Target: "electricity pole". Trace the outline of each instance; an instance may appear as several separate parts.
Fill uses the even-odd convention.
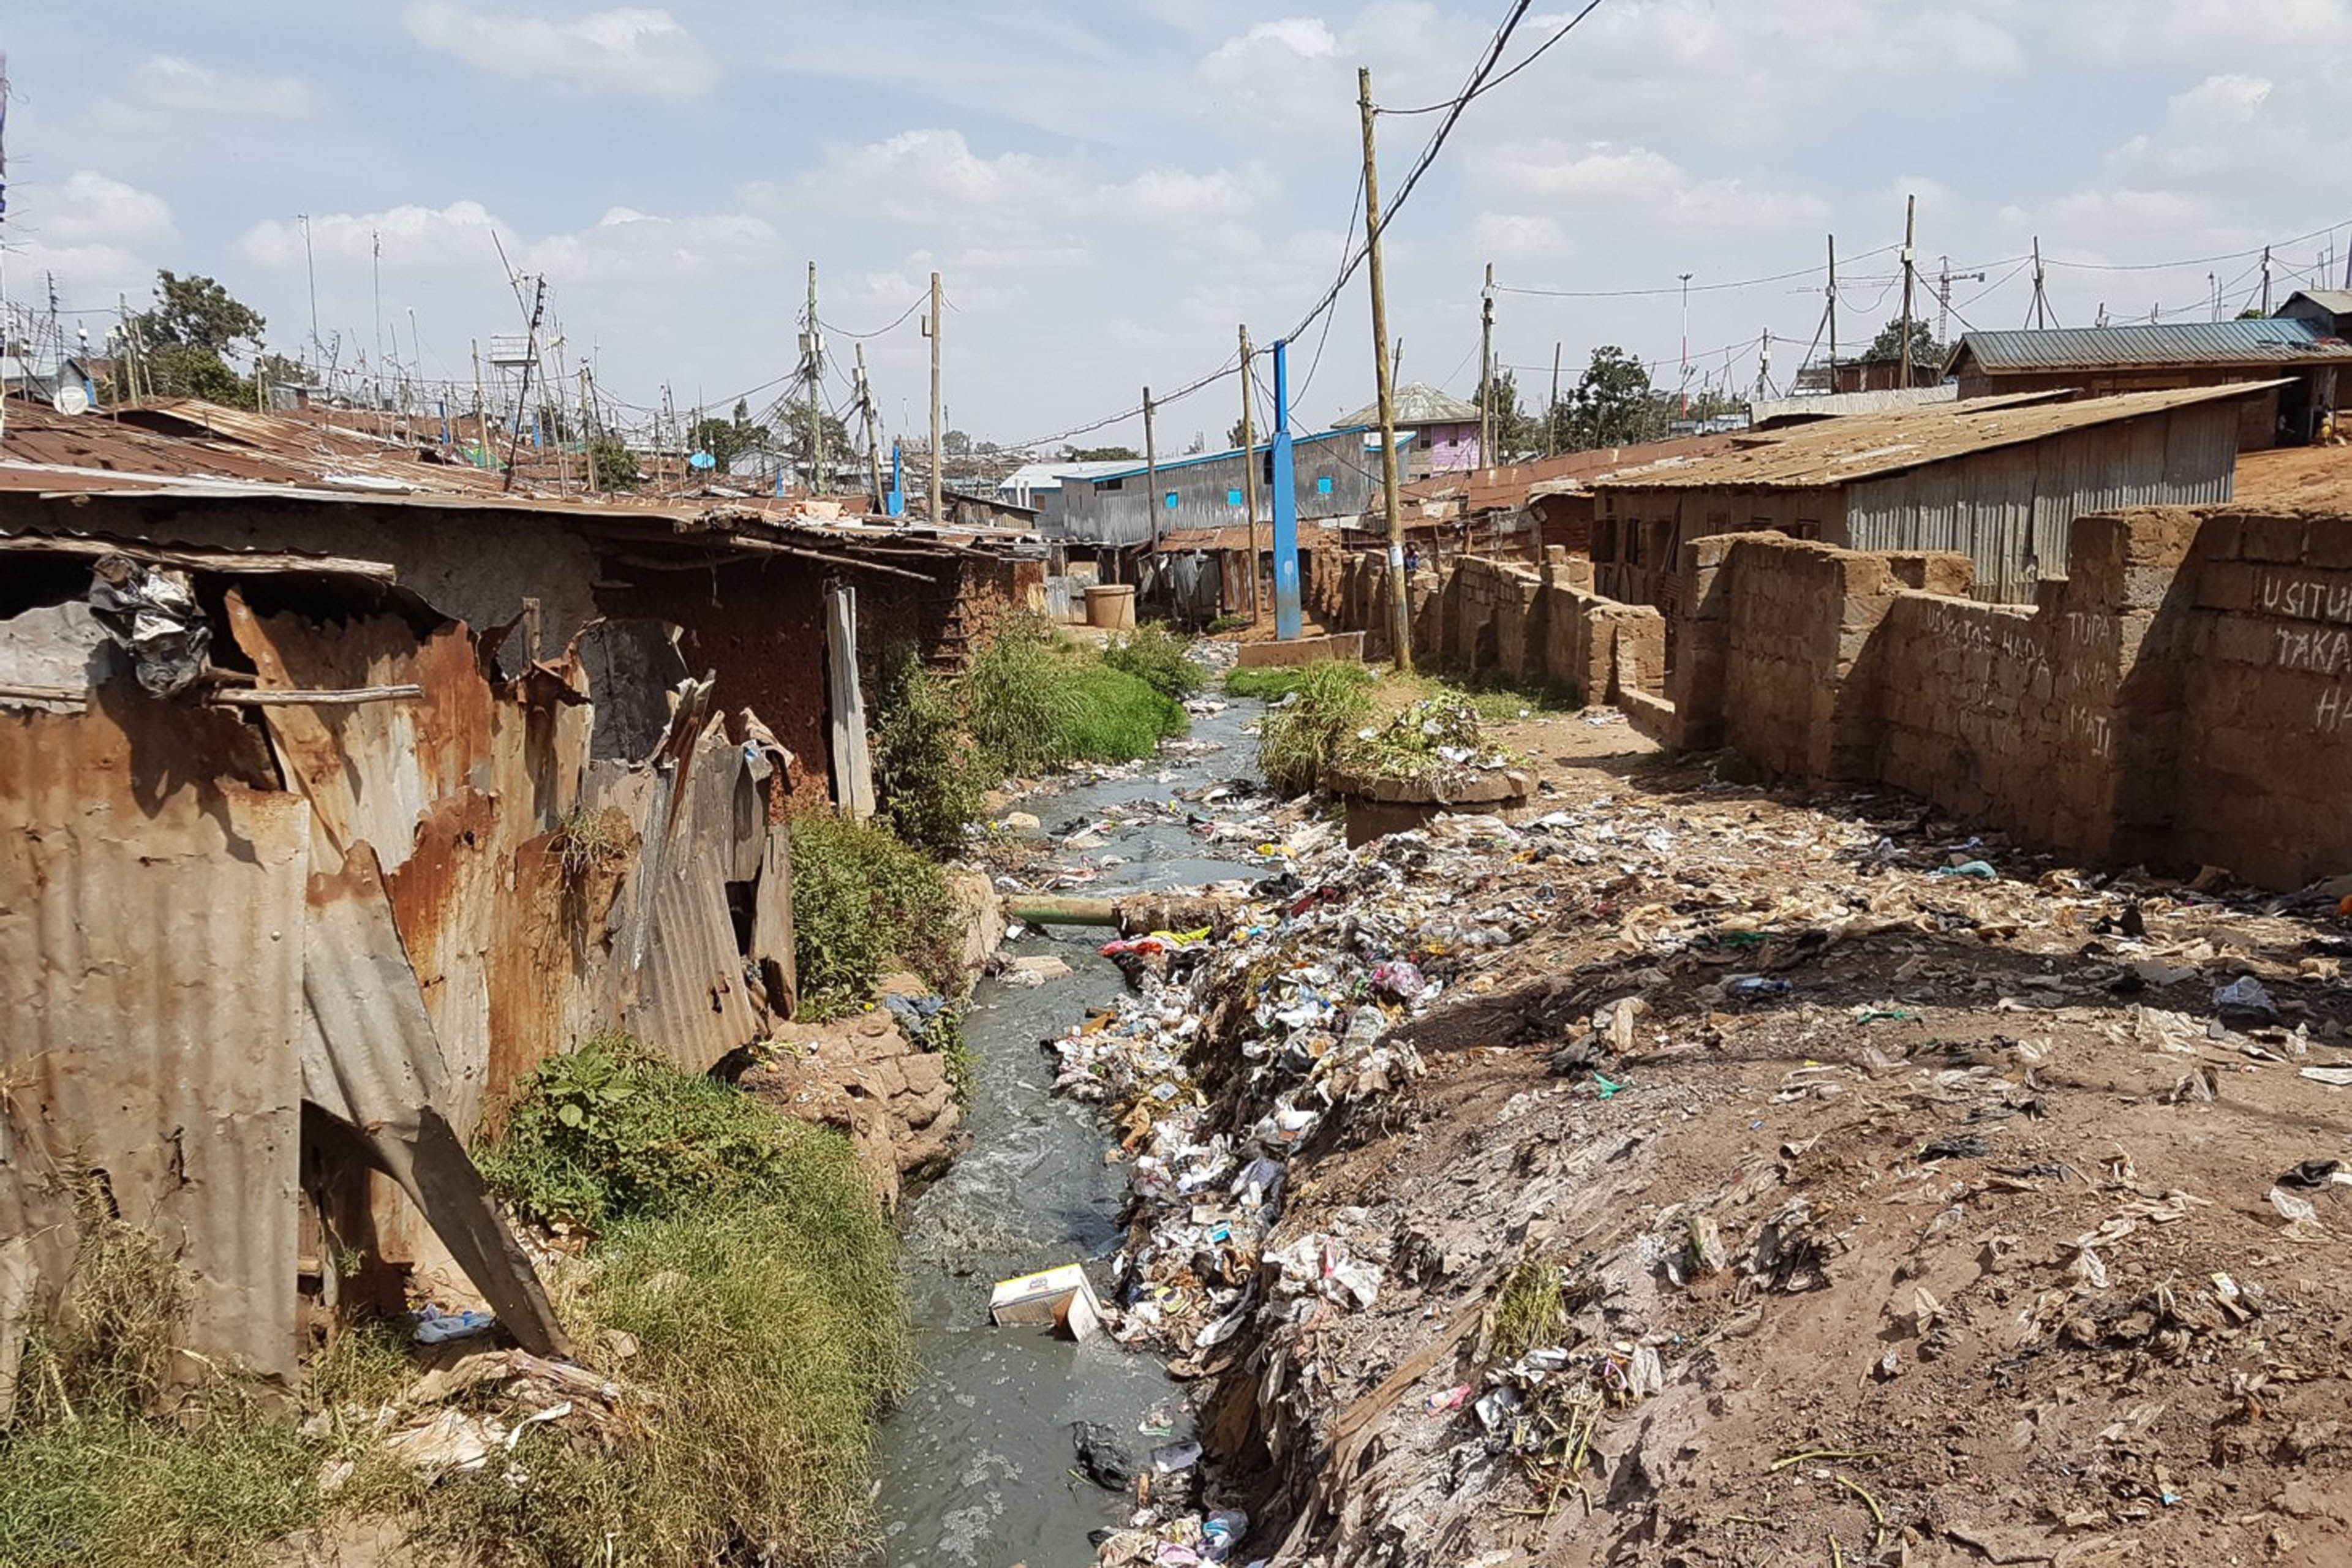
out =
[[[1912,384],[1913,361],[1912,325],[1914,318],[1914,287],[1915,267],[1913,249],[1915,237],[1916,196],[1906,196],[1906,235],[1902,255],[1903,273],[1903,297],[1899,386],[1907,389]]]
[[[1154,427],[1154,405],[1150,387],[1146,385],[1142,390],[1142,412],[1146,451],[1148,503],[1152,547],[1157,552],[1160,537],[1160,513],[1163,509],[1157,485],[1156,469],[1156,446]]]
[[[1689,414],[1689,402],[1687,395],[1687,383],[1690,371],[1688,320],[1688,300],[1689,285],[1694,274],[1683,271],[1679,276],[1681,286],[1681,310],[1682,320],[1680,380],[1679,384],[1681,417],[1687,421]]]
[[[590,393],[590,370],[583,362],[578,372],[582,441],[583,447],[583,467],[586,490],[593,495],[597,490],[596,455],[593,434],[592,405]]]
[[[879,516],[886,509],[880,472],[876,424],[876,414],[866,363],[864,346],[861,341],[856,347],[857,388],[863,418],[874,513]]]
[[[1239,328],[1242,411],[1242,450],[1244,505],[1248,533],[1248,562],[1251,615],[1254,626],[1261,619],[1262,610],[1256,505],[1256,465],[1254,446],[1250,373],[1251,346],[1245,323]]]
[[[2033,266],[2034,271],[2033,325],[2038,331],[2047,326],[2047,314],[2044,273],[2040,251],[2038,236],[2034,236],[2032,245]]]
[[[1834,235],[1828,236],[1827,330],[1829,352],[1829,374],[1827,394],[1835,395],[1839,390],[1837,380],[1837,287]]]
[[[2263,248],[2262,262],[2262,313],[2266,317],[2272,313],[2272,248],[2266,245]]]
[[[1360,68],[1360,100],[1363,150],[1368,270],[1381,435],[1384,510],[1389,542],[1389,574],[1391,590],[1392,634],[1396,668],[1409,673],[1413,667],[1394,426],[1392,368],[1389,350],[1374,133],[1374,109],[1368,68]]]
[[[1558,451],[1558,435],[1557,412],[1559,405],[1562,344],[1556,341],[1550,388],[1550,395],[1546,413],[1546,456],[1556,456]]]
[[[813,499],[824,493],[824,466],[821,365],[822,353],[817,308],[817,268],[813,259],[808,265],[805,364],[809,384],[808,396],[811,463],[809,494]]]
[[[941,300],[940,273],[931,272],[929,326],[930,351],[930,446],[928,498],[930,521],[936,526],[940,520],[942,504],[941,328]]]
[[[1493,281],[1494,266],[1490,262],[1486,265],[1484,288],[1482,291],[1482,328],[1480,403],[1481,426],[1481,465],[1495,465],[1495,427],[1496,420],[1493,370],[1492,333],[1494,318]]]

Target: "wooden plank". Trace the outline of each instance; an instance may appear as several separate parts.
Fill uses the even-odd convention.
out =
[[[148,563],[190,570],[256,574],[313,573],[360,576],[385,582],[395,581],[398,570],[392,563],[352,558],[302,555],[299,553],[176,548],[120,542],[107,540],[39,535],[0,535],[0,552],[74,555],[96,558],[118,554]]]

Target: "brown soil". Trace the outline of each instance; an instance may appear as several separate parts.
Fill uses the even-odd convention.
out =
[[[1429,1070],[1401,1098],[1346,1108],[1292,1163],[1292,1192],[1268,1250],[1306,1234],[1340,1232],[1388,1270],[1373,1308],[1270,1314],[1208,1356],[1213,1434],[1232,1480],[1258,1489],[1249,1555],[1338,1564],[2038,1564],[2085,1568],[2352,1563],[2352,1405],[2346,1382],[2352,1191],[2300,1189],[2319,1220],[2292,1227],[2269,1201],[2275,1177],[2305,1159],[2347,1159],[2347,1089],[2298,1077],[2301,1067],[2348,1061],[2340,923],[2137,879],[2103,884],[1990,840],[1956,851],[1998,863],[1999,883],[1927,874],[1964,833],[1890,795],[1809,803],[1712,781],[1702,764],[1661,764],[1625,727],[1541,717],[1508,742],[1546,761],[1547,809],[1607,799],[1620,833],[1673,835],[1667,874],[1494,856],[1475,880],[1479,900],[1526,894],[1540,872],[1559,917],[1546,931],[1455,973],[1444,1003],[1409,1026]],[[1530,1258],[1566,1267],[1579,1368],[1654,1346],[1665,1384],[1644,1398],[1609,1394],[1584,1465],[1528,1472],[1443,1394],[1486,1388],[1480,1321],[1506,1269]],[[2284,1011],[2283,1028],[2209,1032],[2215,985],[2258,973]],[[1790,980],[1790,994],[1739,1004],[1717,983],[1746,970]],[[2146,1005],[2195,1020],[2167,1049]],[[1720,1234],[1720,1263],[1693,1265],[1694,1238]],[[1609,1026],[1625,998],[1643,1005],[1629,1034]],[[1876,829],[1895,856],[1856,852]],[[1563,1045],[1599,1070],[1554,1065]],[[2145,942],[2115,932],[2137,910]]]
[[[2277,448],[2242,454],[2237,463],[2233,499],[2242,503],[2273,503],[2297,506],[2352,501],[2352,444],[2341,443],[2333,445]]]

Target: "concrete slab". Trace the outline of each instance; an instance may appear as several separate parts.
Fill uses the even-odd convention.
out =
[[[1242,644],[1237,665],[1244,668],[1289,667],[1332,659],[1362,661],[1365,634],[1360,631],[1290,640]]]

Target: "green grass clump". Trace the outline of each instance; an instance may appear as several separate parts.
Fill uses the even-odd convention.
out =
[[[871,733],[875,780],[886,816],[901,840],[937,856],[951,855],[963,846],[965,826],[982,816],[987,772],[971,742],[955,686],[927,669],[916,649],[898,648],[886,661]]]
[[[1182,733],[1190,722],[1181,704],[1153,687],[1150,682],[1060,640],[1044,620],[1025,616],[1011,617],[978,648],[964,680],[966,714],[972,739],[992,769],[1001,775],[1040,773],[1077,762],[1120,763],[1151,755],[1161,739]]]
[[[868,1521],[870,1438],[877,1412],[903,1390],[912,1363],[891,1230],[845,1138],[784,1117],[729,1086],[676,1068],[625,1037],[602,1037],[535,1073],[509,1115],[508,1133],[479,1158],[493,1184],[528,1212],[600,1226],[583,1309],[598,1341],[617,1330],[635,1337],[638,1354],[616,1371],[654,1399],[643,1426],[625,1426],[607,1447],[528,1439],[518,1455],[527,1479],[514,1485],[497,1468],[445,1481],[425,1498],[425,1539],[468,1550],[491,1568],[558,1568],[612,1561],[653,1564],[829,1560],[860,1540]]]
[[[1284,795],[1296,795],[1318,787],[1349,741],[1371,715],[1370,678],[1361,666],[1334,661],[1323,661],[1297,668],[1286,706],[1270,709],[1261,722],[1258,752],[1261,769],[1272,787]]]
[[[0,1563],[73,1568],[175,1568],[191,1562],[228,1568],[262,1562],[268,1543],[318,1519],[325,1507],[315,1479],[326,1452],[282,1416],[260,1411],[223,1390],[166,1422],[103,1402],[82,1406],[73,1421],[45,1420],[0,1438]]]
[[[827,814],[794,817],[792,826],[792,878],[796,965],[803,1016],[815,1021],[844,1016],[867,1004],[892,962],[904,963],[942,994],[954,995],[961,991],[961,959],[964,916],[940,867],[880,825]]]
[[[1164,696],[1180,701],[1199,692],[1205,681],[1204,670],[1190,657],[1191,639],[1172,634],[1163,624],[1150,623],[1123,637],[1111,639],[1100,655],[1104,664],[1139,678]]]
[[[1318,661],[1315,664],[1250,668],[1234,668],[1224,677],[1223,689],[1229,696],[1269,701],[1280,700],[1300,687],[1313,670],[1317,680],[1349,680],[1368,689],[1379,679],[1368,666],[1344,661]]]

